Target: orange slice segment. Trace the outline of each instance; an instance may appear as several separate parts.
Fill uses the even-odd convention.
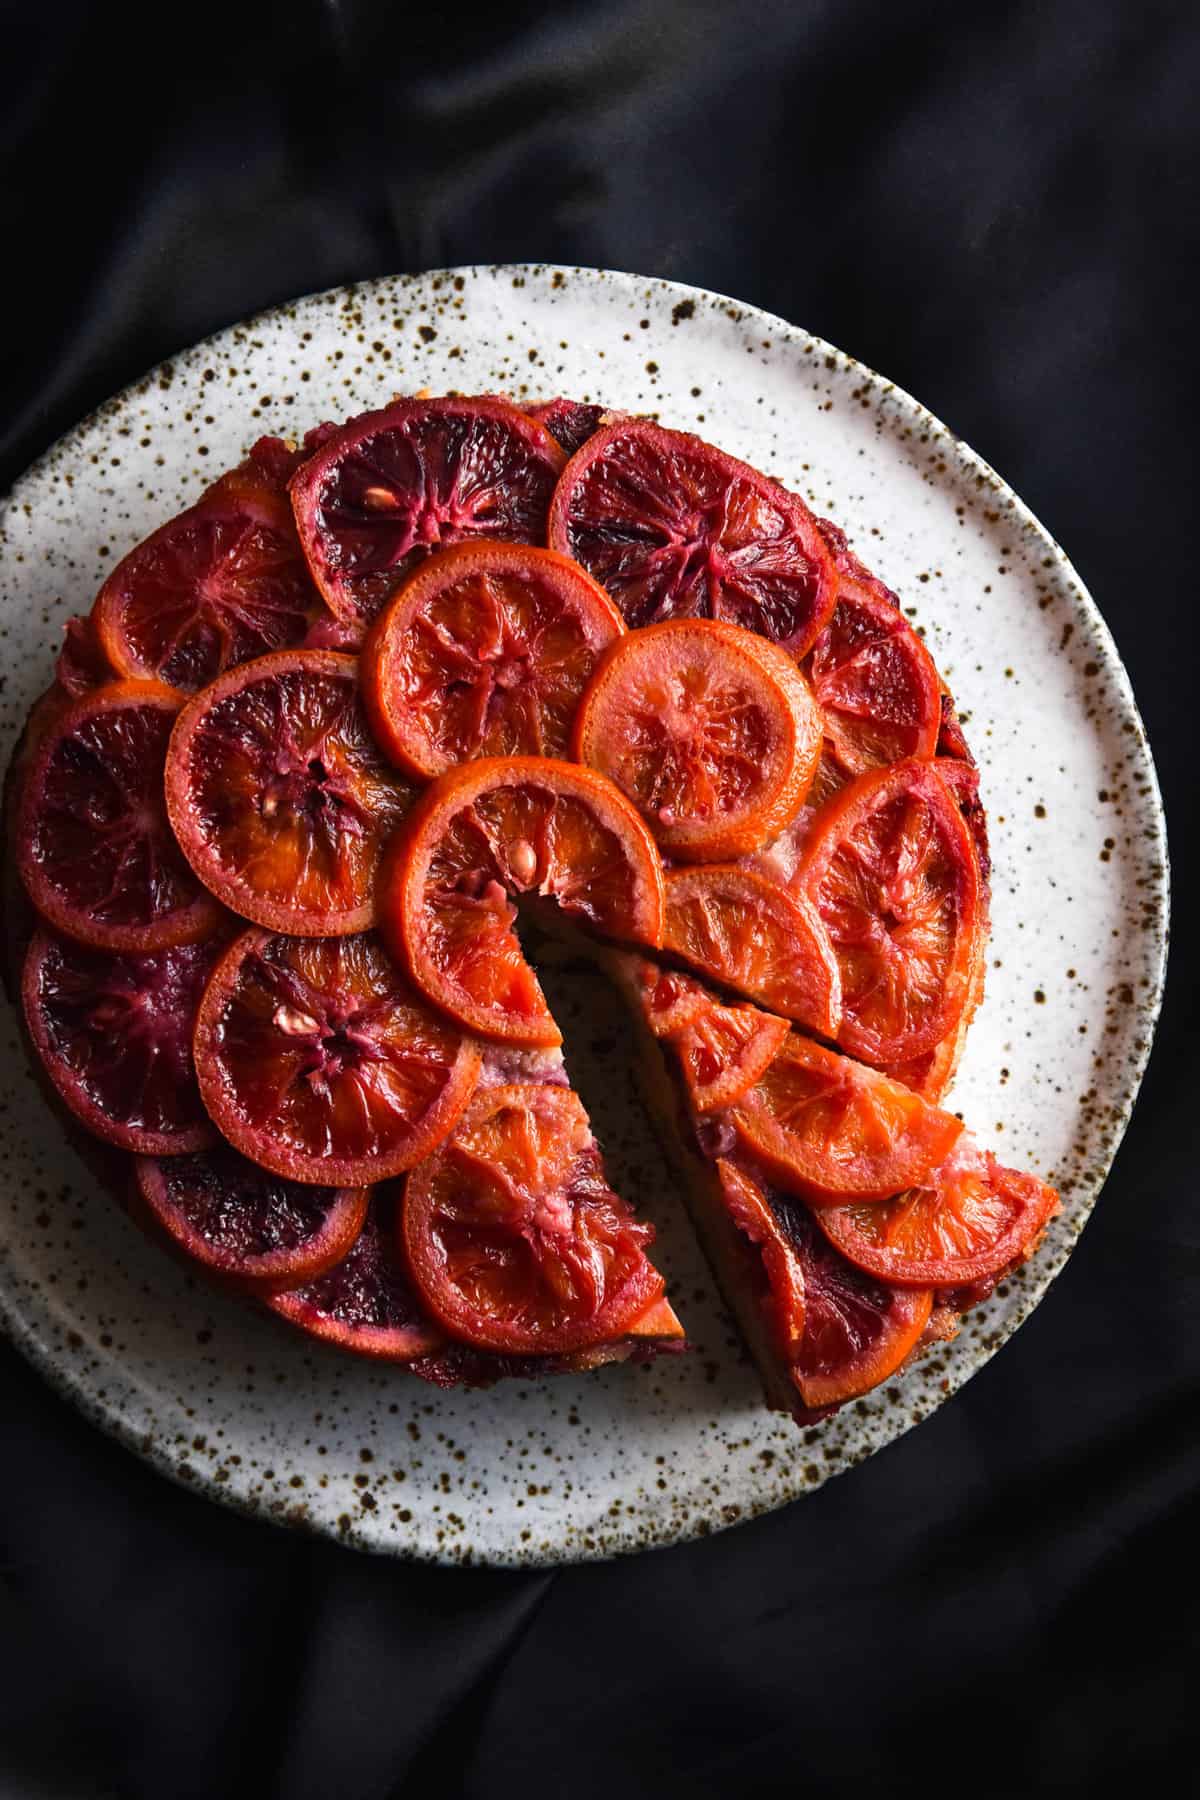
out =
[[[577,1351],[624,1335],[663,1296],[663,1279],[644,1254],[654,1235],[609,1188],[582,1104],[569,1088],[543,1084],[517,1084],[481,1089],[450,1140],[408,1177],[403,1204],[403,1242],[413,1282],[433,1316],[457,1339],[481,1349],[508,1354],[559,1354]]]
[[[670,1040],[679,1061],[694,1109],[701,1114],[719,1111],[734,1104],[765,1075],[790,1033],[789,1021],[747,1004],[725,1005],[713,999],[700,1015],[681,1028]]]
[[[157,682],[110,682],[64,704],[41,734],[26,771],[15,837],[17,867],[30,897],[44,918],[80,942],[115,951],[149,952],[210,937],[223,915],[217,903],[193,875],[172,834],[164,801],[163,774],[168,744],[183,698]]]
[[[908,756],[929,759],[935,752],[941,720],[940,681],[929,651],[904,616],[894,596],[875,578],[841,569],[834,612],[813,647],[807,665],[812,688],[823,715],[827,758],[834,766],[839,781]]]
[[[961,1120],[927,1103],[899,1083],[792,1032],[759,1081],[742,1095],[733,1118],[738,1137],[781,1187],[810,1198],[885,1197],[923,1182],[942,1166],[963,1131]]]
[[[300,642],[323,609],[302,553],[285,485],[299,458],[279,439],[263,438],[242,465],[221,477],[192,507],[156,531],[121,561],[100,589],[92,613],[96,642],[114,671],[124,677],[155,678],[186,692],[196,692],[226,669],[253,657]]]
[[[351,1186],[388,1179],[420,1161],[452,1129],[477,1083],[481,1059],[478,1047],[434,1012],[413,992],[375,933],[324,939],[279,936],[253,928],[236,939],[213,971],[200,1006],[194,1041],[196,1072],[206,1109],[226,1139],[259,1166],[290,1180]]]
[[[690,434],[669,430],[648,419],[617,419],[596,431],[570,459],[556,486],[549,521],[549,544],[578,560],[612,595],[631,628],[678,617],[711,617],[741,624],[799,656],[807,651],[833,611],[837,574],[818,524],[805,503],[757,470]]]
[[[790,896],[762,874],[736,865],[712,865],[669,872],[666,879],[665,949],[710,978],[827,1037],[836,1034],[840,1016],[840,994],[837,964],[818,918],[808,906]]]
[[[925,1185],[911,1188],[879,1203],[816,1208],[814,1214],[830,1241],[858,1267],[885,1280],[905,1285],[958,1289],[989,1278],[1028,1255],[1059,1203],[1055,1190],[1032,1175],[1004,1168],[971,1144]]]

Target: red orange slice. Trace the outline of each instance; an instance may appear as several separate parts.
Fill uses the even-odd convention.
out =
[[[697,867],[667,873],[664,948],[710,978],[827,1037],[836,1034],[840,1016],[839,976],[832,950],[814,912],[760,873],[734,864]]]
[[[195,692],[227,668],[255,656],[299,642],[322,607],[302,555],[285,487],[297,458],[279,439],[262,439],[244,463],[218,480],[193,507],[161,527],[123,559],[101,587],[92,615],[97,641],[114,672],[125,677],[156,678],[184,691]]]
[[[181,705],[181,696],[160,684],[129,681],[96,688],[61,709],[42,733],[25,774],[15,838],[17,865],[29,895],[44,918],[79,941],[110,950],[150,952],[212,935],[223,912],[192,873],[172,834],[164,799],[163,774],[168,742]]]
[[[423,1158],[453,1127],[477,1081],[481,1057],[475,1044],[430,1011],[410,988],[374,933],[327,939],[277,936],[254,928],[236,939],[215,969],[203,997],[195,1030],[196,1069],[204,1104],[226,1139],[258,1165],[289,1180],[350,1186],[394,1176]]]
[[[963,1131],[961,1120],[932,1106],[899,1083],[792,1032],[760,1079],[740,1097],[734,1121],[740,1139],[780,1186],[805,1196],[882,1198],[923,1181],[941,1168]]]
[[[971,1146],[925,1185],[908,1189],[878,1203],[816,1208],[815,1217],[828,1238],[851,1261],[869,1273],[898,1284],[954,1289],[993,1277],[1028,1254],[1059,1204],[1055,1191],[1032,1175],[1004,1168]]]
[[[731,859],[767,844],[794,816],[807,795],[821,750],[821,718],[791,656],[741,627],[709,619],[680,619],[634,631],[609,648],[584,695],[574,726],[573,754],[610,777],[638,807],[664,851],[681,860],[710,862]]]
[[[564,914],[604,936],[657,947],[663,931],[662,877],[656,848],[638,813],[611,783],[593,771],[549,759],[520,757],[485,759],[463,765],[438,779],[421,795],[393,843],[380,891],[381,918],[389,940],[423,994],[471,1030],[518,1044],[554,1044],[561,1040],[535,976],[525,959],[514,929],[515,909],[509,896],[537,895],[557,904]]]
[[[580,562],[613,596],[630,627],[678,617],[710,617],[740,624],[800,656],[808,650],[833,610],[837,570],[808,506],[755,469],[691,435],[666,429],[646,419],[621,419],[599,429],[571,459],[555,490],[549,528],[549,544]]]
[[[405,398],[329,433],[295,476],[291,488],[295,516],[312,575],[333,612],[349,623],[364,629],[396,587],[432,549],[479,537],[522,543],[545,543],[548,507],[564,458],[560,446],[540,423],[497,398]]]
[[[142,954],[96,950],[39,928],[29,944],[22,975],[22,1002],[30,1037],[46,1073],[67,1107],[96,1137],[143,1155],[174,1155],[205,1147],[215,1137],[201,1102],[194,1074],[191,1037],[200,997],[218,949],[215,940]]]
[[[174,727],[166,769],[166,801],[176,836],[198,878],[237,914],[273,929],[315,937],[365,930],[375,917],[374,882],[383,844],[412,802],[412,787],[385,763],[370,733],[360,698],[356,659],[330,651],[294,650],[263,657],[228,671],[191,700]]]
[[[445,1336],[429,1316],[412,1285],[401,1258],[397,1237],[395,1189],[387,1185],[372,1189],[363,1227],[341,1261],[323,1274],[301,1286],[269,1297],[265,1303],[276,1316],[313,1338],[355,1354],[383,1362],[408,1363],[435,1353],[446,1344]]]
[[[564,757],[579,699],[603,650],[625,630],[620,615],[604,591],[576,565],[553,552],[523,545],[478,542],[459,545],[431,556],[411,575],[377,620],[363,654],[364,693],[375,736],[391,760],[418,777],[429,778],[478,756],[526,754]]]
[[[574,1352],[622,1336],[662,1294],[664,1281],[644,1254],[653,1234],[610,1189],[582,1105],[570,1089],[551,1085],[523,1084],[481,1089],[451,1138],[408,1177],[403,1206],[403,1238],[410,1274],[429,1310],[452,1336],[475,1347],[506,1354]]]
[[[368,1189],[301,1185],[274,1177],[225,1147],[216,1150],[166,1158],[138,1158],[135,1164],[135,1184],[141,1212],[182,1252],[216,1278],[253,1294],[271,1293],[315,1279],[344,1257],[360,1233],[367,1208]]]
[[[954,1030],[968,999],[981,896],[979,866],[967,825],[934,764],[911,759],[859,776],[820,811],[805,846],[795,888],[817,914],[838,958],[843,1009],[836,1040],[853,1055],[876,1065],[891,1065],[931,1051]]]

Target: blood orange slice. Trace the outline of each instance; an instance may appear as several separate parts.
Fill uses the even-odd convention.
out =
[[[519,1044],[555,1044],[562,1040],[517,938],[510,895],[539,895],[555,902],[564,914],[611,938],[657,947],[662,937],[663,880],[656,847],[638,813],[613,785],[593,771],[550,759],[519,757],[476,760],[440,777],[420,796],[392,845],[381,886],[381,920],[390,942],[423,993],[471,1030]]]
[[[975,850],[985,897],[991,870],[990,848],[988,836],[986,812],[981,799],[979,769],[971,762],[939,755],[934,764],[937,773],[950,792],[969,829]]]
[[[980,901],[971,946],[967,998],[956,1024],[932,1050],[887,1066],[888,1073],[933,1102],[940,1101],[952,1083],[963,1052],[969,1027],[984,995],[989,935],[989,904],[988,881],[990,862],[986,815],[980,799],[978,771],[973,764],[940,756],[933,765],[954,798],[971,834],[980,874]]]
[[[144,1155],[172,1155],[203,1148],[215,1137],[202,1106],[193,1070],[191,1032],[202,990],[219,948],[215,942],[175,947],[144,955],[93,950],[39,928],[30,942],[22,975],[23,1010],[31,1038],[46,1073],[68,1108],[97,1138]]]
[[[569,456],[573,454],[597,430],[608,415],[608,410],[599,404],[576,401],[560,397],[528,407],[529,415],[546,427]]]
[[[818,919],[808,906],[792,898],[762,874],[734,865],[712,865],[667,873],[664,948],[714,980],[826,1036],[835,1035],[841,1014],[837,965]]]
[[[826,755],[843,779],[906,757],[929,758],[935,753],[941,718],[940,683],[933,661],[918,635],[906,621],[894,596],[875,579],[840,571],[835,611],[811,650],[808,673],[825,721]]]
[[[1034,1176],[1004,1168],[969,1142],[927,1185],[911,1188],[876,1204],[815,1208],[816,1219],[831,1242],[855,1265],[887,1281],[903,1285],[954,1289],[987,1279],[1027,1257],[1058,1205],[1057,1193]]]
[[[90,617],[72,617],[65,625],[63,643],[55,663],[56,684],[68,695],[76,699],[113,678],[113,672],[100,646]]]
[[[582,699],[573,729],[574,755],[613,779],[640,810],[663,849],[682,861],[722,861],[758,849],[779,834],[804,802],[821,751],[821,718],[792,659],[776,646],[737,626],[710,619],[679,619],[637,630],[610,647]]]
[[[804,1275],[805,1330],[793,1364],[792,1378],[805,1406],[816,1410],[836,1406],[866,1393],[894,1374],[917,1345],[932,1314],[933,1296],[931,1289],[902,1288],[879,1280],[851,1264],[826,1240],[802,1205],[771,1194],[772,1209],[784,1229]]]
[[[624,419],[598,430],[571,459],[558,484],[550,514],[550,546],[574,557],[610,592],[631,627],[676,617],[711,617],[741,624],[800,656],[809,649],[833,610],[837,572],[814,518],[804,503],[753,468],[689,434],[668,430],[644,419]]]
[[[716,1168],[722,1199],[728,1215],[744,1239],[755,1248],[762,1279],[756,1284],[759,1306],[767,1320],[777,1349],[789,1358],[799,1349],[805,1330],[805,1298],[803,1269],[796,1253],[760,1185],[730,1160],[718,1157]]]
[[[228,1142],[271,1173],[302,1182],[353,1185],[390,1178],[420,1160],[451,1130],[479,1078],[480,1054],[475,1045],[431,1012],[408,986],[374,933],[326,939],[278,936],[254,928],[236,939],[215,969],[204,995],[195,1030],[196,1069],[205,1105]]]
[[[702,1114],[722,1110],[736,1103],[766,1075],[788,1037],[790,1029],[788,1021],[749,1005],[729,1006],[711,999],[705,1010],[671,1037],[695,1112]]]
[[[796,888],[818,914],[836,954],[841,977],[842,1014],[836,1040],[853,1055],[873,1064],[893,1065],[931,1050],[954,1030],[969,996],[974,940],[980,917],[980,876],[970,834],[956,804],[933,764],[910,759],[858,777],[819,813],[805,848]]]
[[[357,1355],[392,1362],[409,1362],[436,1352],[447,1341],[438,1327],[430,1320],[402,1264],[397,1242],[395,1190],[385,1186],[372,1189],[363,1228],[341,1261],[318,1278],[289,1292],[275,1294],[265,1302],[275,1315],[313,1337]]]
[[[852,1196],[882,1198],[924,1181],[943,1165],[963,1131],[961,1120],[932,1106],[899,1083],[792,1032],[757,1083],[742,1095],[733,1119],[740,1140],[783,1189],[806,1196],[842,1199]]]
[[[630,991],[637,997],[643,1019],[656,1038],[670,1038],[704,1014],[713,1003],[713,997],[701,983],[679,971],[660,968],[645,958],[627,957],[624,967],[629,979]]]
[[[620,615],[604,591],[573,563],[551,551],[520,545],[481,542],[458,545],[430,557],[411,575],[377,621],[363,654],[364,695],[376,737],[391,760],[419,777],[431,777],[478,756],[525,754],[565,757],[577,704],[602,651],[625,630]]]
[[[162,792],[166,747],[181,704],[179,695],[158,683],[114,682],[66,705],[43,734],[26,772],[16,833],[17,866],[30,897],[45,919],[79,941],[112,950],[153,951],[212,935],[223,913],[193,875],[172,836]]]
[[[166,802],[175,834],[197,876],[236,913],[270,928],[302,935],[338,935],[363,930],[375,920],[374,881],[383,843],[412,803],[412,787],[385,764],[370,732],[360,698],[356,659],[329,651],[295,650],[276,653],[230,670],[187,703],[175,727],[166,764]]]
[[[194,506],[160,528],[122,560],[100,590],[91,616],[99,645],[117,675],[157,679],[184,691],[196,691],[229,667],[261,654],[300,642],[321,606],[299,546],[285,485],[297,459],[280,440],[263,439],[242,465],[219,479]]]
[[[408,1177],[403,1206],[403,1239],[412,1279],[430,1311],[452,1336],[475,1347],[507,1354],[570,1352],[622,1336],[663,1292],[663,1279],[644,1254],[654,1235],[609,1188],[583,1106],[570,1089],[538,1083],[481,1089],[451,1138]]]
[[[360,1233],[367,1208],[368,1189],[309,1186],[279,1179],[225,1148],[169,1158],[137,1158],[134,1178],[142,1212],[182,1251],[210,1274],[250,1293],[268,1293],[310,1282],[344,1257]]]
[[[729,1217],[756,1252],[756,1267],[745,1274],[804,1409],[797,1417],[813,1418],[867,1392],[895,1372],[919,1341],[932,1315],[933,1291],[891,1286],[857,1268],[825,1239],[802,1204],[762,1185],[737,1165],[722,1159],[716,1163],[721,1195]]]
[[[544,426],[501,399],[487,398],[403,399],[381,410],[359,416],[327,438],[292,480],[294,512],[312,574],[332,610],[346,621],[365,627],[416,562],[436,547],[482,536],[517,543],[545,543],[547,512],[564,453]]]

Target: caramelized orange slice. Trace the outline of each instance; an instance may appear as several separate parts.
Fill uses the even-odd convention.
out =
[[[229,670],[190,701],[175,724],[166,765],[166,802],[176,837],[198,878],[234,912],[271,929],[310,937],[360,932],[375,921],[374,881],[383,843],[409,807],[414,789],[385,763],[371,736],[360,698],[356,660],[329,650],[296,650],[276,653]]]
[[[376,738],[392,762],[421,778],[433,777],[474,757],[522,754],[565,757],[579,699],[604,649],[625,631],[619,612],[602,589],[578,565],[546,549],[487,541],[458,545],[429,557],[403,585],[378,618],[363,652],[363,690]]]
[[[841,1015],[838,967],[819,920],[807,905],[794,899],[764,875],[736,865],[713,865],[669,872],[666,879],[666,914],[663,948],[714,980],[825,1036],[835,1036]]]
[[[932,762],[908,760],[859,776],[820,811],[803,851],[795,890],[816,911],[836,955],[841,979],[842,1015],[835,1036],[849,1053],[875,1065],[893,1065],[932,1050],[955,1029],[969,996],[981,898],[979,867],[970,832],[949,789]]]
[[[742,1095],[733,1119],[740,1139],[782,1187],[805,1196],[882,1198],[924,1181],[940,1168],[963,1132],[961,1121],[922,1100],[918,1095],[883,1075],[792,1032],[759,1081]]]
[[[682,861],[725,861],[759,848],[776,836],[798,811],[811,783],[821,748],[821,717],[792,658],[775,645],[737,626],[713,620],[683,619],[653,625],[622,638],[609,649],[583,697],[574,728],[574,755],[612,778],[639,809],[663,849]]]
[[[519,1084],[481,1089],[449,1141],[408,1177],[403,1204],[403,1241],[413,1282],[431,1313],[453,1337],[476,1347],[505,1354],[574,1352],[624,1335],[663,1294],[663,1279],[644,1254],[654,1235],[609,1188],[584,1109],[570,1088],[545,1084]]]
[[[614,786],[594,771],[547,758],[484,758],[446,773],[422,794],[393,842],[380,893],[381,917],[390,942],[424,995],[474,1032],[520,1044],[555,1044],[561,1040],[537,981],[517,941],[512,895],[538,895],[557,904],[564,914],[606,937],[656,947],[661,943],[663,919],[662,875],[656,847],[636,810]]]

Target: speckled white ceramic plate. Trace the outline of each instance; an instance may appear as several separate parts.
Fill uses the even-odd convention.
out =
[[[698,1347],[693,1356],[567,1380],[455,1396],[315,1348],[186,1277],[98,1195],[36,1094],[9,1014],[0,1077],[4,1122],[0,1307],[16,1343],[90,1415],[168,1473],[248,1511],[372,1549],[437,1560],[535,1564],[611,1554],[707,1533],[800,1496],[924,1418],[994,1353],[1047,1290],[1089,1213],[1131,1111],[1158,1007],[1165,939],[1166,849],[1155,772],[1126,677],[1102,619],[1057,545],[993,472],[907,395],[795,326],[711,294],[621,273],[531,267],[483,268],[382,281],[312,297],[227,331],[174,359],[90,417],[29,470],[0,514],[0,717],[5,755],[48,673],[64,619],[85,608],[112,562],[267,431],[291,434],[421,387],[597,398],[701,433],[782,478],[846,528],[863,558],[903,595],[965,711],[991,817],[995,863],[993,964],[954,1100],[1003,1159],[1047,1173],[1063,1188],[1064,1210],[1037,1259],[968,1321],[957,1341],[884,1390],[804,1433],[764,1412],[631,1087],[625,1023],[598,977],[568,970],[546,980],[616,1182],[657,1220],[672,1292]]]

